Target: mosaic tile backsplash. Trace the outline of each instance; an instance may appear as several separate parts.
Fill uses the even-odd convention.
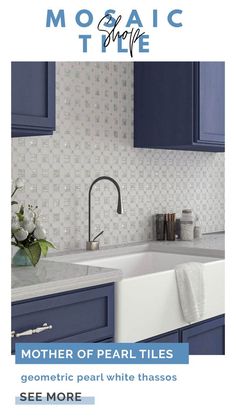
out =
[[[117,192],[113,184],[107,181],[98,182],[93,189],[92,198],[92,236],[104,229],[104,234],[101,238],[101,244],[106,245],[154,239],[154,229],[153,214],[164,211],[168,212],[172,211],[180,215],[183,208],[191,208],[199,215],[203,232],[212,232],[224,230],[224,154],[165,150],[137,149],[133,147],[133,63],[59,62],[57,66],[56,100],[57,106],[57,116],[56,131],[53,136],[42,137],[12,138],[12,178],[22,177],[27,181],[24,190],[18,192],[17,198],[22,202],[38,205],[47,231],[47,238],[54,242],[59,250],[79,248],[85,248],[88,232],[88,191],[91,183],[97,176],[106,175],[114,177],[120,183],[124,207],[124,215],[116,214]]]

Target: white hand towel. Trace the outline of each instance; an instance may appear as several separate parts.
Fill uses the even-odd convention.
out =
[[[203,275],[203,271],[204,267],[202,263],[190,262],[182,264],[176,266],[175,269],[177,284],[180,302],[184,318],[186,322],[190,323],[198,321],[203,317],[205,305],[205,291]]]

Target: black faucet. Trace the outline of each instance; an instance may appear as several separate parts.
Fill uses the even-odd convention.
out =
[[[93,187],[98,181],[103,180],[108,180],[110,181],[116,186],[118,193],[117,214],[121,214],[123,213],[123,209],[121,197],[121,193],[119,185],[116,180],[115,181],[112,177],[106,176],[103,176],[96,178],[92,183],[89,189],[88,198],[88,235],[87,250],[94,250],[99,248],[99,243],[95,241],[102,233],[103,235],[103,231],[96,235],[92,241],[91,238],[91,192]]]

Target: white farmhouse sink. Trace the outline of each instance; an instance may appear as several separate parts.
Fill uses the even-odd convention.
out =
[[[182,254],[177,254],[167,253],[152,251],[148,251],[144,252],[140,252],[115,256],[108,257],[104,258],[99,258],[83,261],[79,261],[75,263],[86,265],[102,267],[114,269],[121,269],[125,278],[149,274],[152,273],[166,271],[172,269],[174,269],[177,264],[193,261],[198,262],[205,263],[219,260],[216,258],[200,256],[193,256]]]
[[[147,251],[103,258],[95,258],[91,260],[73,260],[74,263],[115,269],[119,269],[123,272],[123,277],[120,281],[116,283],[115,302],[115,340],[118,342],[135,342],[188,325],[183,318],[179,301],[174,269],[177,264],[193,261],[203,263],[204,265],[204,275],[206,299],[206,306],[204,316],[202,320],[216,316],[224,313],[224,260],[209,257],[180,254],[165,253],[156,251]]]

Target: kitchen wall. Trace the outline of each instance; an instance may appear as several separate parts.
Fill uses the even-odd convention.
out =
[[[117,194],[114,185],[107,181],[99,182],[93,190],[92,201],[92,229],[93,235],[104,229],[101,244],[112,244],[148,240],[154,238],[153,213],[164,211],[174,211],[180,214],[182,209],[191,207],[200,217],[204,233],[224,230],[224,154],[180,151],[137,149],[133,148],[133,63],[89,62],[85,63],[59,62],[57,66],[57,86],[56,90],[57,106],[57,127],[54,136],[42,137],[12,138],[12,173],[13,179],[19,176],[26,179],[25,189],[18,192],[17,199],[26,204],[31,203],[39,206],[48,233],[47,238],[56,243],[58,249],[84,248],[87,237],[88,213],[88,190],[91,183],[97,176],[104,175],[112,176],[120,183],[121,187],[125,212],[121,215],[116,214]]]

